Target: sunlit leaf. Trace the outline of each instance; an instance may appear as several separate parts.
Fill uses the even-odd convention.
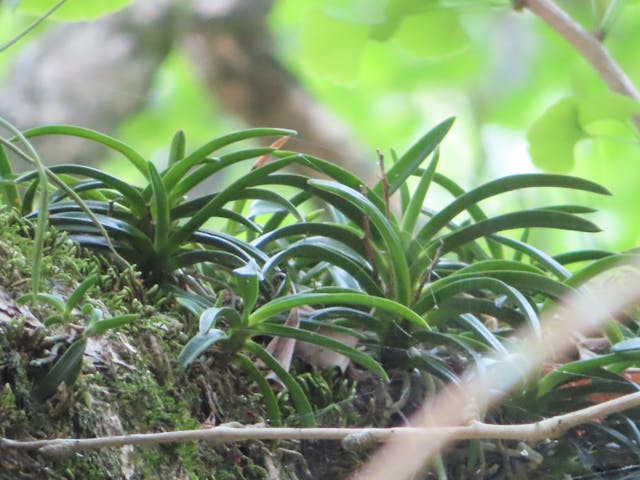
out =
[[[588,137],[586,132],[582,129],[579,118],[578,104],[574,98],[563,98],[545,111],[530,127],[527,134],[527,138],[529,142],[529,152],[534,163],[545,171],[556,172],[570,171],[573,167],[574,161],[574,149],[578,141]]]
[[[590,95],[585,99],[580,101],[578,105],[578,116],[580,124],[584,127],[591,122],[607,118],[623,121],[628,120],[630,116],[640,114],[640,102],[626,96],[606,90],[596,95]]]
[[[306,13],[303,23],[301,43],[302,43],[302,61],[308,69],[318,74],[326,76],[339,83],[348,83],[354,81],[358,75],[360,59],[364,51],[368,37],[368,28],[364,25],[346,22],[328,15],[320,9],[311,9]]]
[[[93,0],[80,2],[72,0],[68,0],[54,13],[52,17],[60,20],[73,21],[92,20],[106,14],[115,12],[129,5],[132,0]],[[60,0],[19,0],[17,6],[20,10],[37,15],[41,15],[45,13],[55,5]]]
[[[423,13],[406,16],[393,34],[393,41],[412,54],[425,59],[435,59],[457,54],[465,50],[469,44],[469,40],[459,21],[459,16],[455,11],[448,9],[438,9],[434,8]]]

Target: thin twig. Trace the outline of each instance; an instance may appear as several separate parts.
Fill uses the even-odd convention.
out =
[[[385,209],[385,215],[387,219],[390,219],[390,188],[385,168],[384,161],[384,156],[380,149],[376,149],[377,154],[378,158],[378,162],[381,174],[381,182],[383,190]]]
[[[640,92],[624,71],[596,36],[587,31],[552,0],[520,0],[513,5],[517,7],[524,6],[557,32],[581,54],[591,65],[612,91],[625,95],[640,102]],[[636,116],[632,119],[636,127],[640,132],[640,117]]]
[[[640,392],[636,392],[576,411],[542,420],[535,423],[511,425],[500,425],[475,422],[469,425],[433,428],[399,427],[393,428],[275,428],[237,424],[224,425],[209,429],[203,429],[110,436],[80,439],[65,438],[29,441],[22,441],[0,438],[0,449],[40,450],[44,453],[64,455],[83,450],[90,450],[131,445],[154,445],[190,441],[204,441],[222,443],[257,440],[341,440],[346,448],[357,448],[365,443],[386,441],[395,438],[423,438],[446,437],[453,440],[489,439],[536,441],[559,437],[572,428],[588,422],[599,421],[608,416],[640,405]]]
[[[24,29],[21,33],[17,35],[12,39],[0,45],[0,54],[6,50],[11,47],[33,31],[43,22],[60,8],[68,0],[60,0],[57,4],[53,5],[50,9],[41,16],[34,21]]]

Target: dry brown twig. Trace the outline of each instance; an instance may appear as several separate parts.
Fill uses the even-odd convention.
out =
[[[236,424],[222,425],[215,428],[113,436],[81,439],[66,438],[30,441],[22,441],[0,438],[0,450],[5,449],[38,450],[43,453],[66,455],[79,451],[134,445],[142,445],[146,446],[187,441],[206,441],[218,443],[224,443],[253,440],[342,440],[345,448],[356,449],[362,445],[394,439],[406,441],[422,440],[426,438],[446,437],[450,440],[491,439],[535,441],[558,437],[570,429],[587,422],[602,418],[640,405],[640,391],[570,413],[546,419],[536,423],[513,425],[499,425],[476,422],[466,426],[460,426],[429,428],[411,427],[383,428],[273,428]]]

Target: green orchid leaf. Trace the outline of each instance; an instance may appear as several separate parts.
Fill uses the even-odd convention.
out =
[[[138,314],[126,314],[89,323],[84,335],[88,337],[103,334],[109,330],[119,328],[135,321],[141,316]]]
[[[416,174],[417,170],[420,165],[440,144],[450,129],[455,119],[453,117],[447,119],[428,132],[401,157],[389,170],[386,175],[389,186],[389,190],[390,194],[394,193],[406,180],[410,176]],[[379,197],[383,192],[383,186],[380,180],[376,185],[373,190]]]
[[[127,158],[138,171],[146,178],[148,178],[147,163],[145,159],[131,147],[125,143],[109,136],[93,130],[81,127],[65,125],[45,125],[47,126],[33,128],[23,132],[25,137],[28,138],[46,135],[64,135],[87,139],[105,146],[120,153]]]
[[[148,174],[151,182],[153,193],[153,199],[151,205],[151,213],[154,224],[154,232],[153,239],[155,252],[161,250],[167,242],[170,234],[171,224],[171,214],[169,200],[163,181],[155,166],[152,162],[148,162]]]
[[[436,150],[431,161],[420,178],[420,181],[414,192],[410,195],[410,199],[404,209],[401,228],[402,232],[406,234],[413,234],[418,220],[427,194],[432,181],[439,158],[439,152]],[[402,184],[406,188],[406,182]]]
[[[79,305],[80,302],[90,288],[94,286],[98,279],[98,275],[94,273],[85,279],[72,293],[69,297],[66,303],[65,310],[67,314],[71,313],[72,309]]]
[[[295,136],[296,132],[293,130],[272,128],[257,128],[243,130],[231,133],[214,139],[189,154],[180,161],[172,165],[168,169],[163,175],[163,180],[165,184],[165,188],[173,194],[173,190],[177,183],[182,180],[191,169],[206,159],[210,155],[218,150],[234,143],[256,138],[267,136]],[[184,191],[178,195],[184,194]]]
[[[571,176],[543,174],[521,174],[504,177],[487,183],[468,192],[463,192],[452,202],[433,216],[422,228],[418,234],[418,238],[424,242],[428,241],[448,223],[458,215],[466,210],[471,212],[470,208],[481,201],[497,195],[511,191],[528,188],[543,188],[550,187],[580,190],[605,195],[610,195],[609,191],[596,183]],[[486,215],[474,215],[474,219],[478,222],[486,219]]]
[[[276,315],[304,305],[338,305],[342,306],[359,305],[379,309],[393,315],[406,319],[422,328],[429,329],[428,325],[423,318],[407,307],[395,301],[356,292],[346,292],[342,290],[328,293],[318,291],[310,293],[301,293],[282,297],[272,300],[254,311],[250,316],[248,324],[253,326],[269,319]]]
[[[56,362],[49,372],[45,376],[44,378],[37,383],[36,394],[40,399],[45,399],[54,394],[58,387],[63,381],[68,387],[74,384],[82,369],[82,361],[88,340],[83,336],[74,342]]]
[[[168,160],[168,167],[170,167],[182,160],[185,156],[186,144],[185,133],[180,129],[174,136],[171,143]]]
[[[468,242],[502,231],[524,228],[548,228],[588,232],[597,232],[602,231],[595,224],[575,215],[560,212],[540,210],[526,210],[517,212],[501,215],[467,226],[442,237],[442,242],[434,241],[430,244],[429,251],[432,255],[442,245],[442,253],[446,253],[459,247]]]
[[[243,311],[243,320],[248,318],[255,305],[258,298],[260,282],[265,279],[262,271],[254,259],[250,259],[245,265],[234,270],[233,273],[236,280],[236,288],[237,292],[242,299],[244,304]]]
[[[36,294],[31,293],[22,295],[17,299],[17,303],[21,304],[25,304],[29,302],[40,302],[50,306],[54,308],[57,312],[64,313],[66,310],[66,305],[64,300],[61,296],[57,294],[38,293]]]
[[[313,427],[316,423],[315,416],[309,400],[300,386],[293,376],[281,366],[279,362],[268,352],[262,347],[249,339],[245,346],[246,350],[253,354],[259,359],[263,361],[266,366],[274,372],[286,387],[290,394],[299,416],[302,420],[303,427]]]
[[[252,334],[254,331],[258,334],[288,338],[291,338],[316,345],[338,353],[347,357],[351,360],[378,375],[385,380],[390,379],[381,365],[368,355],[356,349],[322,334],[295,328],[265,322],[256,325],[251,328]]]
[[[402,242],[397,230],[379,209],[364,196],[358,192],[332,181],[320,180],[309,180],[309,185],[316,188],[330,192],[343,198],[369,218],[372,224],[381,236],[389,256],[389,268],[393,276],[393,282],[395,289],[396,299],[402,303],[408,304],[410,300],[410,273]]]
[[[269,415],[270,425],[274,427],[279,427],[283,425],[277,398],[274,393],[268,381],[263,374],[248,357],[242,354],[237,354],[236,358],[242,368],[255,380],[259,387],[266,405],[267,412]]]
[[[187,367],[203,354],[207,349],[216,343],[227,339],[228,337],[224,331],[217,329],[212,329],[204,333],[199,333],[192,337],[189,341],[183,348],[177,358],[178,362],[185,368]]]

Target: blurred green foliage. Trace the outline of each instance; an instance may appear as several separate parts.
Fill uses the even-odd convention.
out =
[[[602,81],[587,64],[559,35],[530,14],[515,12],[510,1],[388,0],[367,1],[368,10],[357,0],[338,2],[297,2],[293,0],[278,0],[270,19],[287,63],[319,100],[346,118],[363,140],[371,146],[394,146],[413,138],[423,125],[434,121],[434,117],[456,114],[464,126],[451,132],[457,146],[444,150],[444,170],[468,185],[475,178],[492,178],[502,173],[540,170],[575,173],[604,183],[615,192],[614,199],[599,203],[605,212],[599,220],[611,227],[596,243],[615,248],[632,247],[640,237],[635,207],[639,202],[637,185],[640,180],[640,170],[633,167],[640,152],[637,133],[629,121],[630,112],[638,111],[637,103],[611,95]],[[558,2],[587,29],[606,33],[606,46],[633,80],[640,81],[640,65],[633,56],[640,39],[640,9],[635,1]],[[549,237],[546,247],[561,248],[571,239]]]
[[[627,118],[639,106],[627,100],[613,97],[599,77],[571,46],[539,19],[525,11],[515,11],[509,0],[307,0],[275,0],[269,19],[281,59],[318,101],[340,116],[353,128],[355,137],[366,146],[373,162],[376,148],[397,148],[415,141],[424,127],[453,114],[458,119],[446,149],[442,153],[442,171],[467,186],[505,174],[540,171],[571,173],[604,183],[615,195],[599,203],[596,220],[606,231],[582,247],[630,248],[638,243],[640,232],[635,206],[639,204],[638,133]],[[201,101],[210,96],[178,50],[165,62],[153,85],[148,108],[122,125],[116,136],[137,145],[149,159],[164,157],[164,140],[173,130],[182,129],[197,143],[240,125],[215,108],[215,101]],[[629,0],[564,0],[557,2],[588,30],[605,35],[605,46],[634,82],[640,85],[640,65],[636,53],[640,40],[640,2]],[[102,8],[117,9],[126,1],[112,2],[69,2],[67,18],[97,15]],[[561,234],[535,239],[545,248],[560,252],[576,239]],[[3,14],[10,8],[0,11],[3,37],[26,23],[23,17]],[[23,0],[6,5],[32,12],[35,4],[49,8],[55,1]],[[565,202],[584,202],[580,193],[561,199]],[[523,207],[530,203],[525,193],[514,199]],[[3,55],[0,76],[6,68],[8,55]],[[489,211],[499,211],[499,205],[489,205]],[[119,175],[122,165],[111,164]],[[559,199],[543,197],[551,204]]]

